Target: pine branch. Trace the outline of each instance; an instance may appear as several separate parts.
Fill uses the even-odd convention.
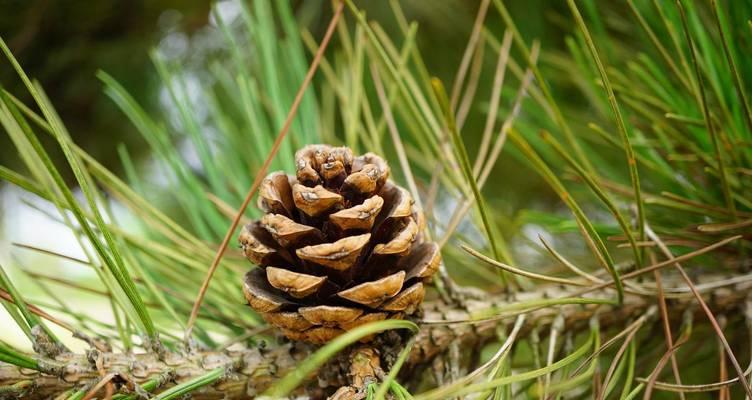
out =
[[[226,371],[220,380],[192,393],[194,399],[239,399],[260,394],[277,380],[291,371],[313,351],[314,347],[302,344],[286,343],[272,348],[250,348],[238,351],[216,352],[198,352],[187,355],[167,352],[162,360],[154,353],[132,355],[117,353],[63,354],[52,360],[40,360],[39,364],[46,373],[21,368],[0,362],[0,393],[11,398],[40,399],[53,397],[67,390],[92,387],[106,374],[118,374],[120,383],[134,382],[141,383],[157,379],[163,384],[154,391],[160,392],[179,383],[204,375],[221,367]],[[530,299],[572,298],[582,292],[582,288],[545,284],[533,291],[517,294],[514,299],[505,295],[479,296],[470,291],[463,293],[464,306],[452,305],[439,301],[427,302],[424,307],[423,326],[402,371],[420,371],[455,343],[463,349],[473,349],[492,339],[498,326],[512,323],[515,315],[525,312],[529,315],[520,334],[524,334],[534,327],[544,327],[561,314],[569,331],[586,330],[590,319],[596,315],[602,327],[621,326],[627,321],[645,314],[656,302],[655,294],[627,294],[623,305],[593,304],[588,305],[574,304],[536,309],[518,309],[509,306]],[[723,314],[736,310],[744,304],[752,282],[749,275],[736,276],[731,279],[717,274],[704,274],[696,278],[698,286],[714,314]],[[321,369],[322,373],[306,387],[299,388],[297,393],[319,398],[344,385],[363,385],[363,379],[352,372],[351,353],[345,351]],[[685,287],[679,276],[667,273],[663,285],[668,291],[669,317],[679,321],[688,309],[698,314],[698,321],[702,312],[689,291],[676,290]],[[385,370],[397,356],[403,344],[398,335],[386,334],[377,339],[370,347],[378,351]],[[495,315],[481,322],[468,323],[472,319],[495,307],[505,307],[515,311]],[[586,294],[587,299],[611,298],[613,294],[611,289],[603,289]],[[353,351],[363,351],[363,346],[355,346]]]

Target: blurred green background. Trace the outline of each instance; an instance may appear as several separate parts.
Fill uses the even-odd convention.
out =
[[[117,227],[130,234],[126,248],[160,284],[169,279],[170,298],[184,318],[215,247],[228,225],[227,209],[235,209],[252,179],[246,171],[259,169],[306,67],[295,70],[293,61],[310,60],[312,50],[291,41],[279,10],[288,4],[305,37],[319,41],[331,16],[331,0],[268,1],[244,14],[239,0],[112,2],[0,0],[0,33],[28,74],[41,82],[77,144],[128,183],[138,194],[186,228],[195,242],[163,234],[145,220],[154,215],[136,203],[108,202]],[[550,116],[554,102],[584,150],[583,158],[598,168],[596,175],[630,225],[637,225],[629,171],[612,112],[585,40],[564,0],[505,1],[527,47],[539,40],[542,51],[537,64],[556,101],[540,101],[540,81],[531,87],[514,126],[521,134],[506,145],[483,192],[496,232],[508,244],[510,265],[556,275],[563,270],[541,246],[540,235],[575,265],[593,273],[598,265],[563,199],[576,199],[615,263],[625,271],[636,264],[620,228],[581,178],[539,134],[548,129],[560,141],[565,133]],[[716,240],[718,234],[700,232],[697,225],[728,222],[739,216],[727,209],[714,151],[692,83],[696,77],[688,62],[686,36],[677,34],[682,25],[675,1],[576,1],[613,84],[635,152],[649,222],[679,253]],[[367,63],[381,58],[345,47],[392,40],[399,47],[408,41],[387,1],[354,1],[388,40],[368,40],[348,9],[330,48],[310,90],[319,102],[299,112],[297,123],[286,143],[297,145],[312,137],[333,138],[366,151],[376,142],[391,162],[393,179],[406,183],[390,136],[368,136],[374,131],[359,111],[365,97],[381,117]],[[34,304],[56,310],[52,300],[63,297],[71,310],[112,326],[112,312],[103,294],[68,287],[77,282],[88,288],[103,288],[93,272],[77,263],[23,248],[23,243],[78,258],[83,253],[53,206],[17,188],[0,182],[0,261]],[[689,18],[687,34],[697,42],[700,75],[707,86],[709,106],[723,130],[734,197],[742,218],[752,218],[752,144],[707,0],[685,0]],[[419,24],[415,41],[429,74],[451,89],[468,42],[480,1],[401,0],[406,19]],[[416,172],[420,194],[428,192],[430,175],[439,163],[444,170],[431,223],[440,238],[454,209],[469,196],[467,188],[452,191],[450,157],[438,161],[439,152],[417,141],[442,138],[442,116],[433,109],[405,112],[413,102],[402,100],[394,103],[398,126]],[[481,41],[485,54],[477,74],[481,79],[461,134],[471,159],[477,155],[487,115],[505,25],[493,4],[483,22],[488,33]],[[442,251],[450,274],[457,282],[499,290],[497,271],[467,256],[457,245],[463,242],[491,254],[478,215],[467,216]],[[236,288],[239,275],[248,265],[233,248],[224,261],[236,268],[219,269],[205,304],[230,309],[227,319],[201,321],[220,335],[236,334],[251,317]],[[751,1],[719,1],[738,67],[748,87],[752,70]],[[736,273],[749,270],[749,240],[734,252],[728,248],[692,261],[693,268]],[[505,77],[495,125],[508,116],[520,84],[521,68]],[[0,85],[29,105],[34,103],[8,63],[0,61]],[[20,348],[30,348],[4,310],[0,312],[0,339]],[[6,134],[0,137],[0,165],[26,172]],[[531,161],[535,151],[566,189],[560,197],[540,175],[542,168]],[[47,135],[39,135],[59,167],[67,164],[58,147]],[[292,168],[291,151],[281,151],[273,165]],[[509,61],[524,65],[526,57],[515,43]],[[685,359],[708,358],[694,346],[686,346]],[[264,47],[287,56],[279,60],[262,60]],[[657,49],[644,27],[654,30],[668,51]],[[416,61],[409,61],[405,80],[419,74]],[[430,93],[430,84],[410,89],[416,96]],[[290,81],[269,79],[269,65]],[[416,122],[423,114],[438,122],[435,127]],[[76,186],[69,169],[62,168],[69,185]],[[519,140],[529,143],[534,152],[524,153]],[[144,244],[166,245],[167,251],[156,251]],[[166,322],[170,315],[160,310],[158,322]],[[675,72],[671,62],[681,63],[685,71]],[[176,332],[176,325],[163,324],[160,329]],[[322,125],[332,131],[309,133]],[[201,145],[219,153],[200,152]],[[691,372],[703,378],[703,367]],[[269,94],[271,86],[284,95]]]

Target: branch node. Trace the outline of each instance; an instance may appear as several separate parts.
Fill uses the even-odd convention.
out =
[[[53,340],[43,328],[42,325],[37,324],[31,328],[31,335],[33,339],[33,348],[35,352],[45,357],[54,358],[63,353],[69,352],[69,350],[62,344]]]

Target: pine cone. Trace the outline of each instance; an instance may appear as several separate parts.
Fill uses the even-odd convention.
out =
[[[368,322],[393,318],[400,319],[415,312],[424,298],[424,282],[437,271],[440,261],[438,244],[423,240],[425,220],[408,191],[388,181],[389,169],[383,158],[370,153],[355,158],[349,148],[310,144],[296,153],[297,176],[289,176],[282,172],[271,173],[263,182],[259,192],[259,207],[267,213],[259,220],[244,226],[239,238],[244,253],[248,259],[258,266],[246,274],[243,289],[250,306],[272,325],[278,326],[287,337],[293,340],[323,343],[354,327]]]

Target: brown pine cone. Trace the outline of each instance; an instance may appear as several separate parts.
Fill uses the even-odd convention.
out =
[[[289,339],[320,343],[326,342],[347,330],[368,322],[392,318],[399,319],[416,311],[424,296],[424,282],[437,271],[440,261],[438,244],[423,239],[425,220],[408,191],[388,181],[389,169],[383,158],[370,153],[355,158],[349,148],[324,145],[308,145],[296,153],[297,176],[289,176],[282,172],[271,173],[261,185],[258,204],[266,213],[261,219],[244,226],[239,238],[245,256],[258,266],[246,274],[243,289],[250,306],[268,322],[279,327]]]

